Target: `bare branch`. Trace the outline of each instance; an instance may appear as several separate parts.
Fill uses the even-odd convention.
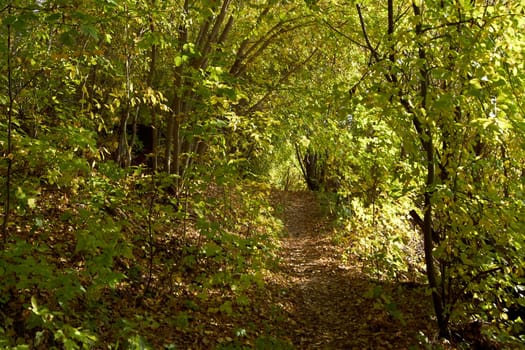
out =
[[[286,33],[296,30],[296,29],[310,25],[314,23],[312,20],[307,22],[301,23],[294,26],[282,28],[280,30],[269,35],[267,34],[271,33],[276,26],[269,31],[265,36],[261,38],[249,48],[246,52],[241,55],[240,56],[238,52],[238,56],[234,64],[230,70],[230,73],[235,76],[240,76],[245,72],[247,65],[255,59],[272,43],[280,36]],[[235,67],[235,70],[232,69]]]
[[[361,26],[363,34],[366,44],[367,47],[376,61],[379,61],[379,56],[376,49],[373,47],[371,43],[367,32],[365,23],[363,17],[361,7],[358,3],[356,6],[358,13]]]

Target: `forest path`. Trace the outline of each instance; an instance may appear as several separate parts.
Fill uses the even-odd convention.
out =
[[[278,276],[275,280],[280,294],[278,299],[288,315],[288,337],[297,349],[406,349],[413,346],[418,349],[417,332],[429,325],[427,303],[421,301],[422,292],[393,285],[375,283],[358,268],[355,260],[342,264],[341,256],[343,248],[333,243],[333,231],[329,219],[323,214],[318,200],[315,194],[310,192],[279,192],[274,195],[282,209],[281,216],[289,236],[282,238],[281,263]],[[390,297],[381,303],[380,298],[374,299],[366,296],[367,292],[379,287]],[[398,306],[403,311],[403,320],[395,319],[387,310],[391,305],[395,310]]]

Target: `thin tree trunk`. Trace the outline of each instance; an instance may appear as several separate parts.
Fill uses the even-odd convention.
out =
[[[130,147],[128,141],[128,137],[127,128],[130,116],[130,97],[129,64],[129,56],[126,61],[126,91],[127,89],[126,96],[125,108],[122,114],[119,126],[119,141],[116,160],[120,165],[124,167],[129,166],[130,162]]]
[[[175,152],[174,153],[174,166],[173,173],[180,176],[180,169],[181,147],[181,136],[182,116],[179,109],[179,111],[175,117],[174,126],[174,133],[173,144]],[[179,179],[180,178],[176,177],[176,187],[178,190],[179,183]]]
[[[172,145],[173,136],[174,130],[175,116],[171,113],[168,118],[167,128],[166,133],[165,147],[164,164],[164,171],[169,174],[171,173],[171,169]]]
[[[152,131],[152,161],[151,165],[154,172],[158,171],[158,153],[159,133],[159,129],[156,110],[156,106],[152,106],[150,110]],[[150,56],[150,62],[148,75],[147,80],[148,86],[152,87],[154,83],[155,77],[157,57],[157,45],[153,44],[151,47]],[[153,19],[150,15],[150,30],[152,33],[155,32],[155,24]],[[156,4],[156,0],[151,0],[151,6],[153,10]]]
[[[14,96],[13,91],[12,68],[11,56],[12,46],[12,29],[9,23],[7,25],[7,55],[8,93],[9,103],[7,113],[7,158],[6,156],[7,163],[6,186],[5,184],[6,197],[4,205],[4,211],[2,227],[3,243],[3,250],[8,242],[8,226],[10,218],[11,185],[12,165],[12,138],[13,116]],[[12,9],[11,4],[8,7],[8,13],[11,14]]]
[[[126,59],[125,64],[126,86],[125,109],[122,114],[119,126],[119,142],[116,159],[117,163],[124,167],[130,166],[131,160],[131,152],[127,137],[127,127],[130,115],[131,99],[131,66],[131,55],[128,48],[128,24],[126,20],[124,39],[126,40],[125,49],[125,53]],[[126,8],[126,17],[128,14]]]
[[[433,251],[434,247],[435,233],[433,229],[433,213],[432,200],[433,188],[436,182],[435,167],[436,160],[434,154],[433,136],[430,128],[421,121],[417,115],[417,109],[413,107],[403,96],[399,96],[401,103],[408,113],[413,114],[413,124],[416,130],[423,149],[425,153],[425,157],[427,174],[425,183],[424,202],[424,217],[421,224],[423,236],[426,270],[427,277],[432,296],[432,300],[437,320],[440,337],[450,338],[450,333],[448,327],[448,317],[445,313],[444,296],[439,293],[443,284],[443,280],[439,281],[435,266]],[[419,71],[421,78],[419,87],[420,91],[421,101],[418,109],[427,110],[427,100],[428,90],[430,83],[426,63],[423,63]],[[356,5],[366,43],[368,48],[371,52],[372,57],[377,60],[379,56],[377,52],[369,40],[362,15],[360,6]],[[393,0],[388,0],[388,24],[387,33],[390,37],[395,31],[394,25]],[[421,9],[417,4],[413,3],[413,7],[414,15],[420,20],[416,25],[415,30],[417,37],[423,34],[421,19]],[[425,62],[426,58],[426,52],[424,47],[420,45],[418,54],[421,62]],[[397,83],[397,77],[391,73],[385,73],[386,80],[391,83]],[[392,42],[388,57],[393,65],[395,62],[394,45]]]
[[[448,319],[445,315],[443,301],[443,295],[439,294],[440,284],[444,282],[439,283],[435,267],[433,252],[434,245],[433,240],[433,213],[432,200],[433,188],[435,184],[435,166],[433,137],[430,127],[423,125],[416,114],[413,119],[415,128],[420,136],[421,143],[425,152],[427,176],[425,184],[424,203],[423,234],[426,271],[439,330],[439,335],[446,338],[450,337],[448,326]],[[420,68],[421,82],[420,80],[421,109],[427,111],[427,100],[429,84],[429,77],[426,63],[421,63],[423,64]],[[419,57],[422,62],[426,62],[426,51],[424,47],[420,45],[419,50]],[[414,14],[417,18],[421,18],[421,9],[414,2],[413,6]],[[416,35],[422,35],[422,25],[420,21],[416,25]]]
[[[174,77],[174,84],[173,91],[174,95],[172,105],[172,112],[168,120],[165,150],[165,171],[169,174],[178,173],[179,166],[180,148],[176,145],[180,144],[180,130],[182,117],[182,100],[185,93],[183,91],[185,80],[183,76],[184,72],[183,64],[182,64],[175,68]],[[178,29],[179,39],[179,50],[182,54],[184,45],[186,44],[188,39],[188,31],[183,18],[182,19]],[[184,5],[184,13],[187,15],[189,11],[189,0],[185,0]],[[172,168],[172,161],[176,162],[174,168]],[[173,149],[175,149],[175,154],[173,154]]]
[[[128,147],[127,152],[128,150],[127,157],[126,161],[127,159],[128,166],[131,165],[133,156],[133,149],[135,145],[137,137],[138,119],[139,112],[140,108],[138,104],[137,106],[132,121],[132,133],[130,141]]]

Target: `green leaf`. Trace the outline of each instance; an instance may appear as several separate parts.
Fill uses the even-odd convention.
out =
[[[60,13],[55,13],[46,17],[45,21],[49,23],[53,23],[58,21],[62,18],[62,14]]]
[[[179,67],[184,64],[188,62],[189,58],[188,56],[184,55],[180,56],[176,56],[174,62],[176,67]]]
[[[7,17],[6,15],[2,21],[3,25],[7,26],[12,25],[17,21],[18,21],[18,17],[13,15],[8,15]]]
[[[72,31],[65,31],[67,32],[63,32],[59,37],[59,41],[63,44],[67,46],[74,46],[76,43],[76,32]]]
[[[96,40],[98,40],[98,32],[96,28],[90,25],[82,24],[80,26],[80,30],[82,34],[89,36],[92,38]]]
[[[232,303],[231,301],[226,301],[220,306],[219,311],[220,311],[228,315],[232,315],[233,314],[233,310]]]

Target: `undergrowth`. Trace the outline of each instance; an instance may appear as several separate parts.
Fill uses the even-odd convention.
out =
[[[98,348],[184,348],[197,338],[201,347],[212,347],[230,337],[235,338],[235,329],[245,327],[242,342],[253,343],[260,335],[255,332],[257,325],[245,325],[239,316],[243,310],[259,307],[251,302],[250,293],[262,287],[264,271],[274,265],[278,234],[282,231],[281,223],[274,219],[271,206],[266,201],[268,188],[258,183],[225,178],[196,180],[199,174],[176,196],[173,191],[174,177],[147,174],[139,167],[126,172],[114,164],[103,163],[71,186],[35,182],[34,191],[19,197],[9,237],[1,253],[0,270],[2,281],[0,288],[0,346],[7,349]],[[230,329],[232,334],[221,334],[226,330]]]

